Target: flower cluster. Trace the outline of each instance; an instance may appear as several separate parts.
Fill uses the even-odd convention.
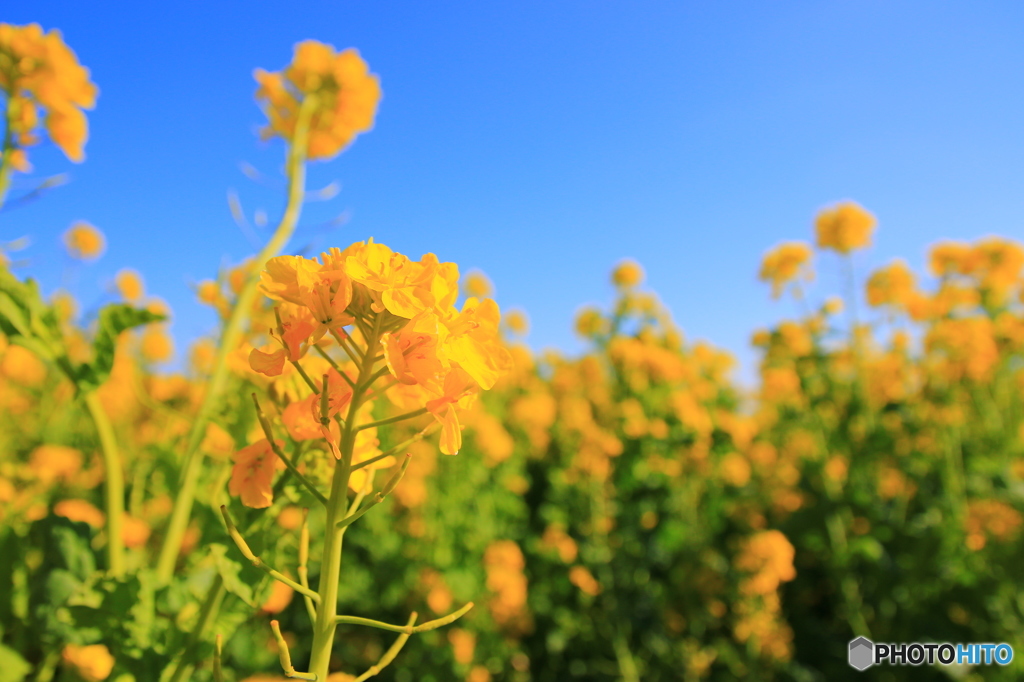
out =
[[[834,207],[820,212],[815,221],[818,248],[834,250],[842,254],[847,254],[854,250],[867,247],[871,242],[871,237],[876,225],[876,218],[861,206],[853,202],[841,202]]]
[[[367,64],[353,48],[338,52],[331,46],[310,39],[296,45],[292,63],[282,72],[269,72],[259,69],[253,74],[259,85],[255,97],[264,103],[269,125],[262,131],[265,139],[277,136],[290,140],[294,137],[302,104],[310,97],[316,98],[310,117],[307,156],[311,159],[331,159],[347,147],[356,136],[372,127],[381,92],[378,77],[369,73]]]
[[[18,170],[26,171],[29,167],[23,148],[39,143],[37,132],[41,113],[45,115],[45,127],[51,139],[72,161],[79,162],[84,158],[83,146],[87,138],[87,121],[82,109],[91,109],[95,103],[97,88],[89,79],[89,71],[80,65],[74,52],[65,44],[59,31],[53,30],[44,34],[38,23],[24,26],[0,24],[0,86],[7,98],[7,120],[14,138],[12,162]]]

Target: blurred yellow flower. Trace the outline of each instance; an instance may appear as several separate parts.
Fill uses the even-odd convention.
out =
[[[40,120],[39,109],[45,113],[45,126],[52,142],[72,161],[79,162],[84,158],[83,147],[88,135],[87,121],[82,109],[91,109],[95,104],[97,88],[89,79],[89,71],[80,65],[74,52],[65,44],[59,31],[53,30],[44,34],[38,23],[21,26],[0,23],[0,88],[6,95],[8,111],[8,133],[19,153],[14,160],[15,169],[28,170],[23,148],[40,142],[36,132]]]
[[[529,330],[529,319],[527,315],[523,310],[513,309],[505,312],[503,320],[508,329],[514,334],[521,336],[525,336]]]
[[[142,333],[141,338],[141,354],[146,361],[154,363],[165,362],[171,359],[174,353],[173,341],[165,325],[148,325]]]
[[[94,260],[100,257],[105,249],[106,244],[104,234],[92,225],[84,221],[77,221],[64,233],[64,242],[69,254],[74,258],[81,260]]]
[[[74,667],[78,674],[87,682],[100,682],[107,679],[112,672],[115,660],[106,646],[101,644],[82,646],[68,644],[63,648],[62,657],[65,662]]]
[[[291,587],[277,580],[273,580],[270,593],[259,609],[264,613],[273,614],[282,612],[291,602],[294,595],[294,589]]]
[[[235,453],[235,461],[229,483],[229,491],[231,495],[240,496],[243,505],[255,508],[268,508],[273,500],[272,486],[275,469],[285,467],[272,450],[269,440],[263,439],[242,449]],[[277,444],[283,447],[283,441]]]
[[[145,289],[142,277],[137,271],[130,269],[122,269],[115,275],[115,284],[121,297],[127,301],[135,303],[141,300],[145,294]]]
[[[68,481],[81,470],[83,461],[82,453],[77,449],[65,446],[52,444],[45,444],[37,447],[30,455],[29,466],[32,472],[43,482],[48,484],[58,480]]]
[[[767,253],[764,257],[759,275],[760,280],[771,283],[773,298],[778,298],[787,284],[798,279],[809,280],[813,278],[813,272],[810,266],[812,255],[811,247],[803,242],[788,242],[779,245]]]
[[[448,632],[448,639],[452,646],[453,651],[453,655],[457,663],[467,665],[472,662],[476,644],[476,639],[475,635],[461,628],[451,628]]]
[[[854,202],[847,201],[820,212],[816,218],[815,223],[818,249],[833,249],[842,254],[847,254],[854,250],[867,247],[871,244],[871,237],[876,225],[876,218],[862,207]]]
[[[468,297],[473,297],[482,298],[493,295],[493,285],[489,278],[482,272],[478,270],[473,270],[465,274],[462,279],[460,289],[463,294]]]
[[[576,565],[571,568],[569,574],[569,581],[587,595],[594,596],[601,592],[601,586],[588,569],[580,565]]]
[[[641,265],[635,261],[630,259],[622,260],[613,270],[611,278],[614,285],[620,288],[631,288],[639,285],[643,281],[645,273]]]
[[[46,365],[33,353],[24,347],[12,344],[4,352],[0,364],[0,373],[15,383],[30,387],[39,385],[46,378]]]
[[[149,524],[143,520],[129,515],[124,515],[122,522],[122,538],[126,547],[131,548],[135,548],[144,546],[150,537],[151,531]]]
[[[381,92],[378,77],[369,73],[367,64],[353,48],[338,53],[332,46],[309,39],[296,45],[292,62],[283,72],[268,72],[258,68],[254,73],[257,84],[256,99],[262,103],[269,120],[268,125],[262,132],[264,139],[279,136],[289,140],[293,137],[301,104],[312,95],[316,100],[309,127],[308,159],[329,159],[341,152],[357,135],[372,128]]]
[[[866,284],[867,299],[870,306],[877,307],[885,305],[905,306],[910,303],[915,292],[916,277],[904,260],[898,259],[887,266],[876,270],[869,278]]]
[[[79,522],[84,522],[94,528],[98,528],[102,527],[105,521],[105,514],[87,501],[78,499],[71,499],[58,502],[54,507],[54,514],[67,518],[72,521]]]

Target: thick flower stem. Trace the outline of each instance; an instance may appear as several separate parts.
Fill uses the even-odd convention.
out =
[[[124,512],[124,479],[121,460],[112,424],[96,393],[91,391],[85,396],[84,400],[99,437],[105,472],[105,483],[104,492],[106,520],[108,568],[110,576],[117,578],[124,574],[124,546],[122,534],[122,527]]]
[[[289,181],[287,205],[280,223],[271,239],[252,262],[246,282],[235,303],[230,317],[224,329],[215,360],[213,373],[207,385],[203,401],[194,419],[187,443],[181,477],[170,521],[157,563],[157,578],[162,583],[168,583],[172,577],[190,517],[198,482],[202,469],[203,455],[198,449],[205,433],[205,428],[227,384],[229,376],[227,357],[240,345],[258,290],[259,275],[268,260],[279,253],[292,235],[300,215],[305,189],[305,166],[309,123],[316,99],[308,96],[303,102],[298,118],[294,137],[287,156],[287,174]]]
[[[371,383],[370,378],[373,374],[374,354],[379,344],[383,314],[375,317],[373,330],[367,338],[367,351],[363,357],[342,433],[340,447],[341,458],[336,465],[327,507],[326,528],[319,584],[320,603],[317,610],[309,671],[322,681],[327,679],[337,622],[337,606],[342,554],[342,545],[345,528],[338,525],[348,513],[348,488],[356,431],[354,427],[358,413]]]

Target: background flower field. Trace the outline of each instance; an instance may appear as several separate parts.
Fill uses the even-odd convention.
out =
[[[0,681],[273,680],[319,668],[332,680],[676,680],[853,680],[846,643],[859,634],[884,642],[1008,642],[1021,652],[1024,465],[1024,246],[1001,236],[935,243],[922,273],[898,260],[863,272],[854,261],[877,236],[876,216],[851,200],[820,210],[804,241],[764,245],[764,299],[787,297],[802,314],[750,333],[758,359],[754,382],[740,380],[730,352],[686,338],[635,262],[623,259],[609,274],[613,297],[580,310],[573,323],[586,351],[576,355],[530,349],[527,313],[498,307],[488,277],[428,253],[415,261],[361,235],[317,256],[288,245],[305,203],[319,197],[305,185],[306,164],[331,160],[374,125],[381,85],[359,53],[306,40],[281,72],[257,70],[255,98],[268,117],[262,135],[285,145],[286,208],[259,254],[211,271],[193,292],[220,320],[217,334],[191,340],[173,371],[172,309],[146,293],[145,273],[123,269],[113,281],[113,302],[85,311],[74,290],[42,291],[18,260],[22,243],[5,232],[0,274]],[[0,80],[6,117],[0,195],[10,204],[53,183],[29,174],[36,150],[53,143],[72,162],[81,162],[97,88],[59,32],[0,23]],[[878,679],[1017,679],[1024,668],[1016,659],[1009,667],[880,669]],[[63,246],[85,278],[108,245],[102,230],[81,220],[67,227]],[[838,292],[812,287],[823,268],[835,270]]]

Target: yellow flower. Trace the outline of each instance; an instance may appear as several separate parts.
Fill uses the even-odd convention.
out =
[[[500,319],[500,314],[497,304],[491,299],[478,300],[470,297],[465,303],[462,311],[443,321],[448,333],[444,343],[444,351],[446,356],[460,365],[477,383],[483,390],[489,390],[494,384],[498,377],[512,368],[512,358],[508,351],[501,345],[497,330]]]
[[[94,528],[99,528],[103,526],[105,522],[105,514],[87,501],[78,499],[72,499],[59,501],[54,507],[54,514],[67,518],[72,521],[79,522],[84,522]]]
[[[196,293],[199,300],[208,305],[216,306],[222,301],[223,297],[220,284],[212,280],[204,280],[197,285]]]
[[[33,353],[20,345],[10,345],[3,354],[0,364],[0,373],[15,383],[25,386],[38,386],[46,377],[46,365]]]
[[[906,306],[912,299],[915,289],[916,279],[914,274],[902,259],[897,259],[889,265],[874,272],[867,281],[866,288],[868,304],[874,307],[885,305]]]
[[[847,201],[838,204],[832,208],[821,211],[816,218],[817,247],[821,249],[832,249],[843,254],[847,254],[856,249],[864,248],[870,245],[871,237],[877,222],[874,216],[856,203]]]
[[[453,655],[457,663],[464,665],[471,663],[473,659],[476,643],[476,639],[475,635],[461,628],[451,628],[448,632],[448,639],[452,646],[453,650]]]
[[[813,278],[813,271],[809,268],[812,255],[810,246],[803,242],[788,242],[779,245],[767,253],[763,259],[759,277],[762,281],[770,282],[772,286],[772,296],[777,299],[786,285],[797,279],[809,280]]]
[[[529,319],[527,315],[524,311],[515,309],[504,312],[503,320],[508,329],[514,334],[520,336],[525,336],[529,330]]]
[[[638,286],[644,279],[644,271],[641,265],[632,259],[627,259],[620,262],[614,269],[612,273],[612,281],[615,286],[621,288],[630,288]]]
[[[207,425],[205,435],[200,447],[202,451],[219,459],[223,460],[230,456],[235,450],[235,444],[234,440],[230,434],[220,426],[210,421]]]
[[[76,669],[77,673],[88,682],[100,682],[107,679],[112,672],[115,661],[107,647],[101,644],[82,646],[68,644],[63,648],[62,657],[65,662]]]
[[[83,459],[82,454],[79,450],[66,446],[51,444],[45,444],[37,447],[30,455],[29,467],[41,481],[48,484],[59,479],[67,482],[81,470]]]
[[[6,93],[9,129],[19,153],[14,163],[19,170],[28,169],[23,148],[40,142],[36,132],[40,121],[39,110],[45,112],[45,126],[51,139],[71,161],[80,162],[84,159],[83,147],[88,135],[87,122],[82,109],[92,109],[98,90],[89,79],[89,71],[80,65],[75,54],[63,41],[59,31],[53,30],[45,34],[37,23],[24,26],[0,24],[0,89]]]
[[[102,232],[87,222],[77,221],[64,233],[64,241],[69,254],[74,258],[81,260],[94,260],[101,256],[105,248],[105,238]]]
[[[115,283],[118,291],[125,300],[131,302],[137,302],[142,299],[145,294],[145,289],[142,277],[137,271],[129,269],[121,269],[115,277]]]
[[[932,246],[929,253],[929,268],[932,274],[937,277],[944,277],[956,274],[969,274],[972,268],[971,261],[971,247],[967,244],[962,242],[944,241]]]
[[[122,534],[122,538],[126,547],[135,548],[144,546],[148,540],[151,532],[149,525],[143,520],[127,515],[123,516]]]
[[[748,483],[751,476],[751,468],[749,462],[740,454],[734,452],[726,455],[722,460],[720,466],[721,475],[724,481],[730,485],[737,487],[743,487]]]
[[[287,355],[286,351],[283,348],[270,353],[254,348],[249,353],[249,364],[252,370],[256,372],[270,377],[279,376],[283,371]]]
[[[294,589],[287,585],[277,580],[273,580],[271,591],[267,598],[261,606],[260,609],[263,613],[274,614],[282,612],[290,603],[294,595]]]
[[[169,334],[165,325],[151,325],[146,327],[141,336],[141,354],[146,361],[154,363],[165,362],[171,359],[174,354],[173,340]]]
[[[253,508],[265,508],[270,506],[273,500],[272,486],[275,469],[284,467],[272,450],[269,440],[263,439],[242,449],[235,453],[235,460],[229,485],[230,495],[240,496],[243,504]],[[279,447],[283,447],[283,441],[278,441]]]
[[[309,127],[308,159],[329,159],[341,152],[357,135],[372,128],[381,93],[378,76],[370,74],[367,65],[356,50],[350,49],[337,53],[333,47],[310,39],[296,45],[292,63],[282,72],[270,73],[258,68],[253,74],[259,86],[256,92],[256,99],[261,102],[270,122],[262,133],[263,139],[279,136],[289,140],[293,137],[301,104],[307,97],[314,96],[316,101]]]
[[[461,289],[464,294],[469,297],[483,298],[493,294],[493,286],[491,282],[484,273],[477,271],[471,271],[465,274],[462,281]]]
[[[600,593],[601,587],[599,583],[593,576],[589,570],[582,566],[576,565],[571,568],[569,574],[569,579],[571,583],[577,587],[583,592],[591,596],[595,596]]]

